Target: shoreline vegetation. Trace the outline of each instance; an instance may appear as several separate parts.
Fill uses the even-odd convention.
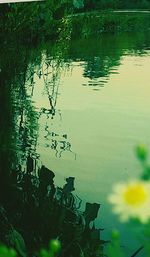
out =
[[[86,14],[73,17],[72,22],[73,26],[72,33],[72,37],[74,38],[78,36],[82,38],[84,38],[92,36],[99,36],[105,33],[111,32],[112,33],[133,32],[146,31],[150,30],[150,13],[135,13],[121,12],[117,12],[109,11],[111,12],[92,13],[88,13]]]
[[[150,24],[149,13],[142,12],[138,13],[133,11],[129,14],[125,10],[121,11],[105,10],[103,9],[115,7],[116,3],[114,0],[109,6],[105,5],[102,8],[94,6],[94,1],[85,1],[85,6],[83,6],[83,1],[76,0],[73,5],[71,0],[64,0],[62,4],[55,4],[59,1],[52,0],[43,2],[6,4],[0,5],[0,21],[1,39],[0,43],[2,56],[0,69],[1,79],[0,99],[4,110],[4,117],[1,118],[1,125],[4,129],[4,132],[0,134],[1,145],[0,160],[0,241],[7,246],[15,248],[19,257],[35,256],[41,247],[47,247],[49,240],[57,237],[61,242],[62,246],[62,250],[59,256],[76,257],[98,257],[103,256],[103,249],[106,242],[101,239],[101,233],[102,229],[96,228],[94,222],[97,216],[100,204],[95,203],[93,204],[87,203],[84,213],[80,211],[81,200],[73,194],[74,188],[74,178],[70,177],[66,179],[66,183],[63,188],[59,188],[54,185],[54,173],[42,165],[35,176],[33,169],[34,161],[25,148],[23,153],[26,159],[26,166],[24,171],[16,161],[16,155],[9,149],[11,142],[17,138],[16,118],[20,110],[26,109],[28,125],[25,141],[29,141],[34,136],[33,121],[35,127],[37,119],[33,109],[29,104],[25,90],[25,82],[28,74],[32,85],[33,81],[34,69],[33,65],[34,61],[40,66],[42,52],[41,48],[36,57],[31,51],[38,46],[48,42],[56,42],[56,46],[53,52],[54,56],[58,58],[59,66],[67,51],[67,48],[72,39],[81,38],[88,38],[94,36],[103,36],[101,35],[108,32],[114,33],[146,31],[150,29]],[[13,97],[20,99],[19,106],[14,110],[12,106],[12,101]],[[149,1],[144,1],[143,5],[139,2],[139,8],[145,8]],[[24,124],[20,122],[20,130],[23,135]],[[31,67],[29,75],[28,67],[29,62]],[[89,8],[93,8],[93,12],[89,12]],[[10,134],[15,130],[14,137]],[[18,85],[16,77],[20,79]],[[84,14],[79,13],[84,9]],[[23,121],[24,116],[21,116]]]
[[[55,41],[59,36],[61,29],[63,23],[71,23],[70,30],[72,40],[76,37],[87,37],[95,35],[100,35],[104,33],[110,32],[117,33],[144,30],[150,30],[150,21],[149,17],[150,11],[150,7],[146,9],[126,9],[122,7],[122,9],[112,8],[107,9],[103,8],[95,8],[91,6],[91,9],[85,5],[85,7],[80,8],[81,3],[78,8],[72,5],[71,6],[71,1],[64,1],[65,5],[57,4],[56,6],[55,0],[51,1],[23,3],[3,4],[0,7],[0,19],[1,17],[0,28],[1,32],[8,36],[10,38],[7,40],[14,40],[15,37],[17,41],[19,40],[23,43],[39,44],[40,42],[47,41]],[[74,2],[84,2],[80,0]]]

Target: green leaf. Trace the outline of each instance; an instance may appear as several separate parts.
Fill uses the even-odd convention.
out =
[[[136,152],[137,156],[141,161],[145,161],[147,157],[147,150],[145,146],[146,145],[141,145],[143,144],[139,145],[136,147]]]
[[[84,6],[84,1],[82,0],[73,0],[73,4],[75,8],[80,9],[78,8],[83,8]]]
[[[54,239],[50,241],[50,245],[49,246],[50,250],[52,253],[56,253],[60,251],[61,247],[61,244],[59,240],[55,239]]]
[[[125,256],[121,248],[120,243],[120,236],[118,231],[116,230],[112,232],[111,241],[112,242],[108,245],[107,250],[107,256],[110,257],[125,257]]]

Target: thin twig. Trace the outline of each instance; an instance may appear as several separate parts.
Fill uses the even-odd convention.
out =
[[[143,246],[142,246],[132,254],[131,257],[133,257],[137,256],[137,254],[145,247]]]

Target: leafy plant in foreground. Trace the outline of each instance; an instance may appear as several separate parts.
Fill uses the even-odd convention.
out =
[[[17,254],[15,250],[11,248],[7,248],[6,246],[1,245],[0,248],[0,257],[17,257]]]
[[[40,250],[39,257],[53,257],[58,256],[56,255],[60,252],[61,248],[61,244],[59,240],[55,239],[54,239],[49,242],[49,248],[47,249],[42,248],[42,249]],[[13,248],[9,248],[3,245],[1,245],[0,248],[0,257],[16,257],[18,256],[16,252]]]
[[[53,257],[58,256],[56,255],[60,252],[61,248],[61,244],[59,240],[55,239],[54,239],[52,240],[51,240],[49,244],[49,248],[48,249],[44,249],[44,248],[40,250],[40,257]]]
[[[116,230],[112,232],[111,239],[111,244],[110,242],[107,248],[107,256],[110,257],[125,257],[125,256],[120,246],[120,239],[119,232]]]

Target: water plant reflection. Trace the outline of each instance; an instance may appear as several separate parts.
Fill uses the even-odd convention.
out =
[[[38,171],[38,177],[29,169],[25,172],[19,169],[15,184],[11,186],[11,196],[5,207],[5,215],[14,228],[21,232],[26,244],[28,254],[32,256],[34,251],[38,249],[41,246],[48,244],[49,238],[59,238],[63,245],[60,257],[61,256],[79,256],[81,252],[84,252],[84,256],[97,256],[95,252],[101,247],[101,254],[104,242],[100,240],[100,235],[97,229],[93,226],[91,230],[90,226],[91,222],[93,223],[97,216],[100,205],[98,204],[92,204],[88,203],[84,212],[82,212],[78,209],[82,201],[71,192],[75,190],[74,185],[74,178],[67,178],[66,183],[62,189],[61,188],[57,189],[54,184],[54,173],[43,165]],[[1,241],[7,245],[12,245],[6,241],[2,237]],[[3,231],[4,227],[1,222],[1,228]],[[15,208],[15,214],[11,210]],[[23,256],[20,252],[19,256]],[[19,251],[19,250],[16,246],[16,250]]]

